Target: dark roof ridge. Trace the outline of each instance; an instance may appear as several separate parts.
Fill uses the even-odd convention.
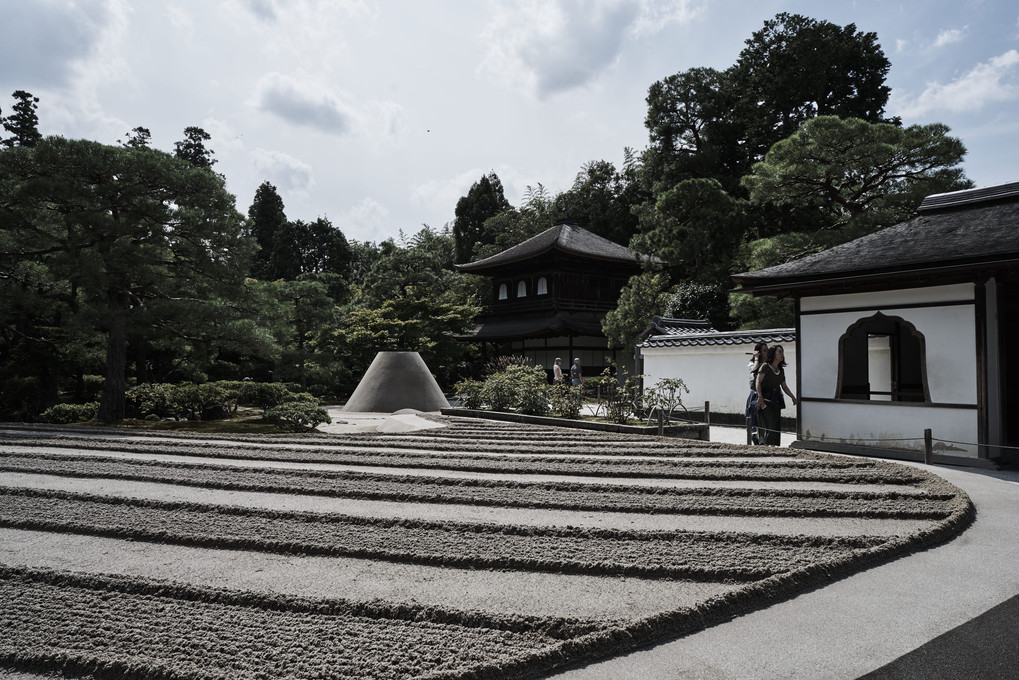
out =
[[[637,344],[641,347],[668,346],[692,346],[749,344],[761,341],[772,342],[778,341],[787,342],[794,342],[796,337],[796,328],[773,328],[771,329],[761,329],[726,331],[715,331],[677,335],[664,334],[647,337],[643,342]]]
[[[925,213],[979,203],[987,203],[995,201],[1019,198],[1019,180],[999,184],[931,195],[925,197],[917,209],[917,213]]]
[[[555,248],[570,253],[590,258],[636,264],[640,264],[640,258],[625,247],[574,224],[565,222],[556,225],[522,242],[496,254],[473,262],[455,265],[459,269],[465,271],[474,271],[517,262],[536,256]]]

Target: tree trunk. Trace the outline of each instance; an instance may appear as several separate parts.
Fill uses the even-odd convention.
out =
[[[99,420],[105,423],[110,423],[123,420],[126,414],[126,359],[127,349],[126,324],[123,315],[114,313],[107,340],[106,365],[104,388],[98,413]]]

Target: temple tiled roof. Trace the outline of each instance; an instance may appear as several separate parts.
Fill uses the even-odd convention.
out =
[[[793,288],[822,281],[871,278],[900,274],[968,269],[993,268],[1004,263],[1014,266],[1019,260],[1019,181],[996,186],[928,196],[919,207],[915,216],[907,221],[813,255],[765,269],[737,274],[732,278],[746,290]]]
[[[529,259],[554,249],[567,253],[591,259],[639,265],[641,261],[638,256],[623,246],[604,238],[573,224],[564,223],[557,225],[499,253],[475,262],[456,265],[461,271],[478,272]]]
[[[704,319],[697,320],[662,317],[655,315],[648,326],[638,337],[642,339],[654,336],[681,336],[693,334],[701,334],[715,331],[708,320]]]
[[[676,334],[654,335],[639,343],[638,347],[678,347],[724,345],[755,345],[759,342],[765,342],[769,344],[794,342],[796,338],[795,329],[790,328],[759,330],[696,332]]]

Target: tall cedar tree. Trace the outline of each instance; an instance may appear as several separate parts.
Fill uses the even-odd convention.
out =
[[[31,147],[36,145],[43,137],[38,130],[38,117],[36,112],[39,99],[24,90],[17,90],[11,95],[18,101],[12,106],[14,113],[10,116],[1,119],[4,129],[13,135],[0,141],[4,147],[10,148],[16,146]]]
[[[205,147],[205,142],[211,140],[211,136],[203,129],[199,127],[190,126],[184,129],[185,139],[174,143],[175,156],[186,161],[199,168],[211,168],[217,161],[212,158],[215,152]]]
[[[453,232],[455,248],[455,262],[459,264],[471,261],[478,247],[495,242],[496,235],[485,230],[484,225],[486,220],[512,208],[504,195],[503,186],[497,175],[493,171],[483,177],[471,187],[466,196],[461,197],[456,205]]]
[[[272,279],[279,278],[272,275],[270,266],[275,236],[287,223],[284,203],[275,186],[265,180],[257,189],[252,203],[248,210],[248,222],[250,234],[255,238],[258,248],[252,267],[252,276],[261,279]]]

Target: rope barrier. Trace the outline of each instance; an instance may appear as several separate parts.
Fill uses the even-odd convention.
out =
[[[1019,450],[1019,446],[1015,446],[1000,444],[986,444],[962,442],[937,438],[933,440],[944,443],[957,444],[967,446],[1004,449],[1015,450]]]
[[[991,444],[951,440],[934,437],[931,441],[978,448],[995,449],[1019,450],[1019,446],[1000,444]],[[922,435],[915,437],[892,438],[888,437],[876,438],[865,438],[855,437],[851,439],[837,438],[843,442],[861,443],[866,442],[876,443],[889,442],[923,442],[926,438]],[[774,432],[791,436],[801,436],[797,433],[780,430],[773,430],[759,425],[755,428],[759,436],[763,433]],[[804,435],[800,438],[805,440],[824,441],[824,438],[810,435]]]

